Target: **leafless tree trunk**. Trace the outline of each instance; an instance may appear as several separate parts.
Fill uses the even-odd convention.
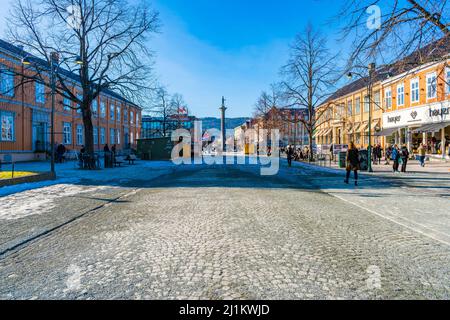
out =
[[[167,137],[168,130],[175,129],[169,127],[169,119],[177,115],[177,109],[175,109],[171,102],[171,97],[166,88],[162,86],[156,89],[156,90],[153,104],[152,113],[162,118],[162,137]]]
[[[304,32],[298,35],[291,47],[290,58],[288,62],[281,70],[285,80],[281,83],[284,93],[284,97],[287,102],[287,107],[302,108],[307,109],[308,117],[299,119],[305,127],[309,137],[310,160],[314,159],[313,148],[313,137],[315,129],[319,126],[322,120],[322,116],[326,108],[321,108],[321,111],[317,112],[317,108],[328,98],[336,79],[336,65],[335,60],[337,56],[330,53],[326,45],[326,39],[310,25],[309,25]]]
[[[26,48],[31,53],[44,61],[34,61],[32,77],[27,71],[25,76],[50,86],[47,74],[49,70],[52,52],[56,52],[59,56],[56,92],[76,103],[82,114],[85,133],[85,149],[93,158],[94,152],[93,129],[91,103],[105,90],[113,90],[135,102],[147,94],[150,86],[152,70],[151,52],[147,46],[148,37],[158,30],[158,13],[152,10],[146,4],[132,5],[127,1],[121,0],[43,0],[39,1],[17,0],[14,6],[8,22],[11,41]],[[75,87],[81,87],[82,97],[77,96]],[[77,80],[66,71],[77,74]]]

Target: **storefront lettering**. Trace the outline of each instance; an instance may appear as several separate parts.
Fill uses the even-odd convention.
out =
[[[397,116],[395,117],[388,117],[388,122],[391,123],[396,123],[401,121],[401,116]]]
[[[449,107],[440,109],[429,110],[430,117],[438,117],[446,115],[450,115],[450,108]]]

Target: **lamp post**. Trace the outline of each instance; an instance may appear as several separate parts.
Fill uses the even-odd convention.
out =
[[[373,86],[374,74],[376,70],[376,64],[374,63],[370,63],[367,68],[368,72],[368,77],[367,92],[369,107],[368,131],[368,170],[369,172],[373,172],[372,161],[372,104],[373,90]],[[353,75],[358,73],[351,72],[348,74],[348,78],[352,79]],[[357,74],[360,76],[362,75]]]

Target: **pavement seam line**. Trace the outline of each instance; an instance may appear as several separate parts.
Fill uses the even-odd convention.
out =
[[[12,246],[12,247],[7,248],[0,252],[0,260],[6,258],[10,255],[17,253],[26,248],[27,248],[27,244],[31,244],[36,242],[50,235],[54,232],[64,227],[69,225],[74,222],[79,220],[88,215],[94,212],[106,207],[111,204],[138,192],[143,189],[139,188],[131,191],[126,194],[110,200],[106,203],[91,209],[77,216],[72,218],[65,222],[47,230],[29,238],[28,238],[21,242]]]

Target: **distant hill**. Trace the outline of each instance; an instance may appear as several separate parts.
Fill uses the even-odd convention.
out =
[[[203,130],[214,129],[221,129],[221,118],[206,117],[197,119],[202,121]],[[226,118],[226,129],[233,129],[245,123],[250,118]]]

